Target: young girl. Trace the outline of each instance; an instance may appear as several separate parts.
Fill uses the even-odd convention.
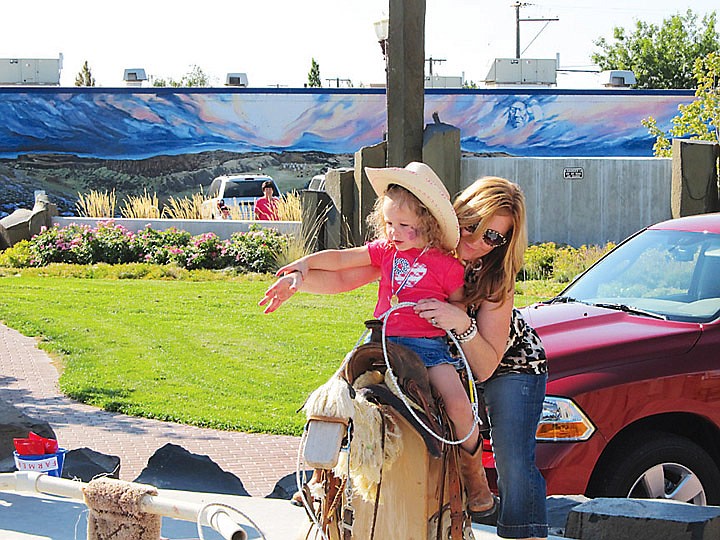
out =
[[[463,299],[464,267],[451,254],[458,244],[460,233],[457,218],[445,186],[430,167],[422,163],[413,162],[404,168],[365,168],[368,178],[378,196],[374,209],[368,219],[378,238],[365,246],[341,250],[326,250],[306,256],[280,269],[278,275],[300,272],[304,276],[311,270],[328,270],[333,271],[372,266],[379,268],[380,277],[377,302],[374,313],[378,319],[397,303],[431,299],[453,302]],[[440,396],[458,437],[470,435],[462,444],[461,461],[471,512],[478,518],[493,512],[495,502],[489,490],[482,465],[479,434],[470,403],[457,371],[460,362],[451,356],[444,330],[417,315],[410,306],[392,311],[386,323],[386,336],[389,340],[405,346],[417,353],[427,367],[431,385]],[[468,328],[452,329],[459,341],[472,339],[478,330],[472,323]]]

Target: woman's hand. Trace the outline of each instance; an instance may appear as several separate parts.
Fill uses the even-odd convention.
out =
[[[269,313],[273,312],[277,309],[287,300],[298,291],[302,283],[303,277],[300,270],[291,270],[286,272],[278,278],[276,282],[267,289],[263,297],[257,305],[262,306],[267,305],[263,313]]]
[[[470,318],[466,313],[464,307],[459,306],[435,299],[424,299],[418,301],[414,309],[415,313],[435,326],[447,331],[452,330],[457,333],[461,333],[468,329],[471,323]]]

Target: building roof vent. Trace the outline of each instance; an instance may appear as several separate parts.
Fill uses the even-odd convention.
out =
[[[147,77],[144,69],[140,68],[132,68],[128,69],[125,69],[123,79],[128,86],[141,86],[143,81],[147,81]]]
[[[600,82],[603,86],[613,88],[627,88],[637,83],[636,78],[632,70],[608,70],[600,72],[599,77]]]
[[[225,86],[248,87],[248,79],[246,73],[227,73]]]

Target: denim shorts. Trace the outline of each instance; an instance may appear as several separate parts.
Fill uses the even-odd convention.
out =
[[[448,343],[446,337],[418,338],[395,336],[388,336],[387,340],[394,343],[405,346],[415,352],[423,361],[426,367],[432,367],[443,364],[449,364],[458,369],[462,368],[461,360],[451,355]]]
[[[504,373],[490,378],[482,384],[490,425],[490,431],[498,478],[498,489],[500,497],[500,506],[497,524],[497,535],[504,538],[548,537],[545,481],[536,465],[536,445],[535,434],[542,410],[547,379],[547,374]]]

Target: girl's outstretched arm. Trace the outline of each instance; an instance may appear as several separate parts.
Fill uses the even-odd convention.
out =
[[[321,251],[307,255],[281,268],[276,272],[276,276],[281,276],[293,272],[300,272],[305,278],[310,270],[322,270],[335,271],[370,265],[371,261],[367,245],[358,247],[339,250],[334,249]]]
[[[258,306],[266,306],[264,313],[270,313],[276,310],[287,300],[300,290],[307,292],[319,294],[334,294],[352,290],[378,279],[380,275],[380,268],[368,265],[335,271],[319,270],[309,270],[304,278],[299,270],[289,271],[279,277],[266,291]]]

